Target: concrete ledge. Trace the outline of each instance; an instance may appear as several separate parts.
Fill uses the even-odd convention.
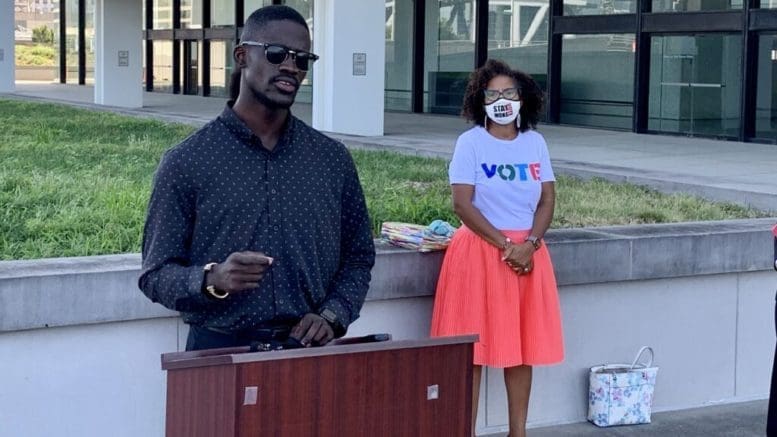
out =
[[[575,285],[755,271],[771,269],[772,238],[769,230],[775,219],[755,219],[730,221],[552,230],[546,240],[554,262],[559,285]],[[139,254],[115,255],[0,262],[0,332],[176,316],[177,314],[149,301],[137,288],[136,283],[140,262]],[[433,296],[444,252],[419,253],[378,243],[378,256],[367,301]]]
[[[771,268],[773,244],[769,228],[776,222],[774,218],[629,226],[621,226],[575,229],[551,230],[546,239],[554,261],[558,283],[562,285],[667,278],[686,276],[767,270]]]

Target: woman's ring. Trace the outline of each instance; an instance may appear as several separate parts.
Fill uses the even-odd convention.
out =
[[[528,273],[530,269],[527,267],[526,266],[523,270],[523,271]]]

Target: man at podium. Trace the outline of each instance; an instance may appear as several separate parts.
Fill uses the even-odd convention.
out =
[[[310,127],[289,112],[306,73],[318,56],[310,52],[310,32],[302,15],[287,6],[267,6],[249,15],[233,54],[239,85],[236,99],[228,101],[221,115],[164,154],[154,178],[143,238],[143,264],[138,286],[148,298],[180,313],[190,326],[186,350],[249,345],[254,342],[295,343],[302,346],[321,345],[345,334],[348,325],[358,318],[369,285],[375,252],[364,196],[354,163],[345,146]]]

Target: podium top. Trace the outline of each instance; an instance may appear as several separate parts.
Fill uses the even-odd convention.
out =
[[[478,340],[478,335],[457,336],[410,340],[387,341],[366,343],[353,343],[337,344],[336,340],[326,346],[287,350],[250,352],[248,346],[183,352],[164,353],[161,357],[162,370],[171,370],[198,367],[236,364],[254,362],[292,359],[360,353],[387,351],[401,349],[418,348],[473,343]]]

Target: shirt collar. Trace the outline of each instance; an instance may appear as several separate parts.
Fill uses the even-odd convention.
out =
[[[262,147],[260,138],[254,134],[251,130],[237,115],[233,109],[234,100],[229,100],[221,114],[218,118],[241,142],[259,147],[263,150],[267,150]],[[296,119],[290,111],[282,129],[283,131],[276,146],[273,150],[274,152],[285,148],[287,144],[291,144],[294,130],[296,125]]]

